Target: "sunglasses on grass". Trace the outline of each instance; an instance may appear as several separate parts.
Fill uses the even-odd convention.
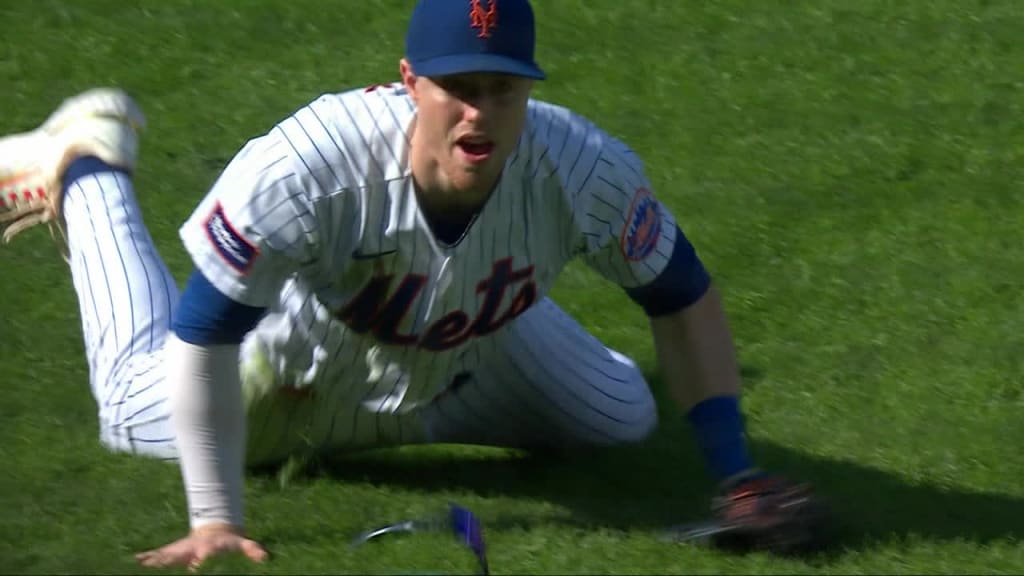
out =
[[[446,513],[422,519],[404,521],[399,523],[388,525],[361,533],[352,542],[349,548],[354,548],[381,536],[394,533],[439,532],[450,531],[456,538],[460,542],[470,549],[476,557],[481,575],[489,575],[489,569],[486,557],[486,548],[483,538],[482,526],[479,518],[466,508],[453,503],[449,503]]]

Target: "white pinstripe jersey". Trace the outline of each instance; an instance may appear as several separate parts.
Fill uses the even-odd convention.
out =
[[[321,96],[242,148],[180,231],[198,269],[224,294],[242,303],[280,312],[257,329],[270,343],[274,363],[295,386],[345,382],[338,393],[372,411],[398,411],[436,395],[456,373],[484,360],[494,347],[492,336],[548,291],[567,262],[578,255],[608,279],[624,287],[644,286],[659,274],[672,254],[677,231],[672,215],[652,196],[639,159],[624,145],[568,109],[531,99],[524,131],[488,201],[455,245],[439,242],[418,207],[408,161],[410,124],[417,112],[403,86],[396,84]]]

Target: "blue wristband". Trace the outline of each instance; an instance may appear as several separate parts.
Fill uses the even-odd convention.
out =
[[[720,396],[703,400],[689,411],[688,418],[693,428],[697,442],[704,457],[707,466],[718,482],[722,481],[753,467],[747,448],[743,420],[739,410],[739,399],[734,396]]]

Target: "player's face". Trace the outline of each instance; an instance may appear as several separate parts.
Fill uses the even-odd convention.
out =
[[[413,76],[407,67],[403,65],[403,76],[418,110],[416,132],[413,137],[413,155],[426,156],[421,165],[426,174],[414,174],[421,185],[434,185],[442,190],[462,193],[468,202],[485,198],[500,175],[506,160],[517,144],[524,124],[527,104],[533,81],[527,78],[498,74],[482,73],[462,74],[431,78]],[[414,161],[414,173],[418,164]]]

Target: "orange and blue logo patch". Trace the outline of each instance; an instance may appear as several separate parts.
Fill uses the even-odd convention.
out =
[[[662,217],[658,202],[650,191],[645,188],[639,188],[636,192],[632,202],[621,238],[621,250],[627,261],[639,261],[645,259],[655,248],[661,235]]]
[[[249,271],[259,250],[236,230],[228,220],[219,201],[204,223],[207,235],[217,252],[229,265],[240,273],[245,274]]]

